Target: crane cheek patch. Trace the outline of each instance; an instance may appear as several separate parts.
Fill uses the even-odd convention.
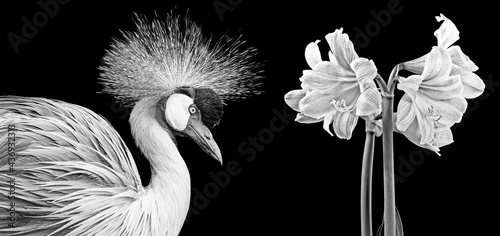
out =
[[[167,99],[165,109],[165,117],[168,124],[173,128],[178,131],[183,131],[186,127],[190,118],[189,107],[193,103],[193,99],[183,94],[179,94],[175,93],[177,94],[173,94]]]
[[[196,93],[195,97],[194,102],[201,112],[202,117],[202,121],[208,128],[212,128],[219,124],[220,121],[223,114],[223,105],[221,100],[217,93],[213,90],[208,88],[203,88],[199,89],[195,89]]]

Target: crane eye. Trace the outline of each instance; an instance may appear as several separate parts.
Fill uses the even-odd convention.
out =
[[[189,112],[192,114],[194,114],[199,110],[195,107],[197,106],[191,105],[189,107]]]

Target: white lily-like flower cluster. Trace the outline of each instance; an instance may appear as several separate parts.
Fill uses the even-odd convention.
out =
[[[450,127],[454,124],[460,122],[467,107],[467,99],[478,97],[485,90],[485,85],[481,78],[474,73],[478,68],[462,51],[458,45],[450,46],[459,39],[459,32],[454,23],[442,14],[436,18],[438,22],[443,21],[441,27],[434,33],[437,39],[437,46],[433,47],[430,53],[414,60],[402,63],[404,69],[416,73],[407,78],[399,77],[398,89],[402,90],[406,93],[401,99],[398,105],[396,119],[396,130],[402,133],[411,141],[417,145],[434,151],[439,154],[439,148],[454,142]]]
[[[291,108],[299,112],[295,121],[302,123],[314,123],[323,121],[323,127],[329,134],[333,135],[330,130],[331,123],[334,131],[339,138],[350,139],[360,116],[371,123],[375,115],[381,112],[381,96],[373,80],[377,74],[377,69],[372,61],[365,58],[360,58],[355,51],[352,43],[346,34],[342,33],[342,28],[325,36],[330,48],[329,61],[322,61],[318,44],[319,40],[308,44],[305,51],[306,61],[312,70],[305,70],[300,80],[302,89],[291,91],[285,95],[285,101]],[[377,133],[380,134],[380,128]]]
[[[441,14],[437,17],[438,22],[443,21],[442,25],[435,33],[438,43],[429,53],[417,59],[399,64],[401,68],[415,74],[406,78],[399,75],[397,88],[405,92],[397,107],[397,111],[394,115],[395,131],[401,133],[417,145],[434,151],[439,154],[439,148],[453,142],[453,136],[450,129],[453,124],[460,122],[467,107],[466,99],[478,97],[484,90],[485,86],[483,81],[474,73],[478,68],[462,51],[458,45],[451,46],[459,39],[459,32],[453,22]],[[339,138],[350,139],[359,117],[363,118],[367,123],[367,129],[375,132],[377,136],[381,134],[381,121],[374,118],[382,112],[381,95],[374,81],[377,74],[377,69],[372,61],[358,56],[348,36],[340,29],[325,36],[330,47],[329,56],[329,61],[322,60],[318,46],[319,40],[308,44],[305,51],[305,59],[312,70],[305,70],[301,79],[301,89],[289,91],[285,96],[286,103],[293,109],[299,112],[295,121],[302,123],[315,123],[323,121],[323,128],[332,135],[330,128],[331,123],[335,133]]]

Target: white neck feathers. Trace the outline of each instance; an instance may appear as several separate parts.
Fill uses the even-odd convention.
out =
[[[163,116],[157,116],[157,106],[158,100],[154,99],[144,99],[136,103],[130,117],[131,131],[137,145],[145,156],[150,161],[151,167],[151,180],[145,192],[137,202],[138,211],[151,220],[151,235],[178,235],[187,214],[189,208],[190,198],[190,176],[186,165],[177,148],[172,134],[164,124],[160,123]]]

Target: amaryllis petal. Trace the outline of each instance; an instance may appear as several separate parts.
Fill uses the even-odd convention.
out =
[[[424,79],[424,81],[428,81],[430,84],[436,78],[447,76],[450,74],[452,66],[451,59],[447,52],[443,49],[439,47],[433,47],[431,51],[426,59],[423,72],[422,71],[422,76]]]
[[[337,62],[335,57],[331,51],[328,52],[329,61],[335,64],[336,65],[339,63]]]
[[[469,57],[463,53],[460,47],[456,45],[455,45],[453,46],[452,46],[446,50],[447,52],[450,56],[453,64],[464,69],[468,71],[473,72],[479,69],[475,64],[473,61],[471,61]]]
[[[436,146],[434,146],[429,143],[421,144],[420,141],[422,136],[421,136],[419,124],[417,120],[418,119],[414,119],[412,123],[409,125],[407,129],[403,131],[398,129],[395,127],[394,131],[402,134],[409,140],[416,145],[421,147],[426,148],[437,153],[439,156],[439,148]],[[393,120],[396,124],[398,122],[396,114],[393,114]]]
[[[322,60],[320,52],[318,45],[317,45],[320,40],[316,40],[315,42],[312,42],[307,45],[305,51],[305,55],[306,61],[310,67],[311,69],[318,63],[322,61]]]
[[[301,77],[304,84],[309,88],[317,92],[331,94],[333,99],[334,98],[340,97],[354,93],[359,94],[359,86],[356,81],[342,80],[327,80],[327,77],[323,73],[315,71],[305,71],[303,77]]]
[[[359,116],[365,116],[373,114],[380,110],[381,104],[381,96],[373,80],[373,79],[377,74],[377,69],[372,61],[365,58],[359,58],[350,63],[350,65],[356,75],[361,93],[357,101],[356,108],[356,114]]]
[[[315,70],[305,70],[304,72],[303,70],[303,75],[300,79],[300,81],[310,89],[313,90],[324,93],[334,88],[339,84],[335,82],[335,78],[328,74],[324,72]]]
[[[323,70],[307,70],[303,72],[304,74],[300,79],[307,87],[317,92],[324,94],[329,94],[331,97],[331,99],[340,100],[344,100],[347,105],[349,106],[353,105],[360,93],[359,88],[359,84],[355,77],[336,77],[328,74]],[[321,64],[326,64],[330,62],[322,62],[317,64],[316,69]]]
[[[349,68],[350,63],[354,60],[358,58],[358,56],[354,49],[354,47],[347,34],[342,33],[343,29],[341,28],[332,33],[327,34],[325,38],[330,46],[332,53],[335,58],[335,62],[340,66],[345,68]]]
[[[296,111],[300,112],[299,107],[299,102],[306,94],[306,90],[302,89],[298,90],[293,90],[287,93],[284,97],[285,101],[289,107]]]
[[[461,80],[459,75],[454,76],[445,76],[436,78],[432,80],[426,80],[422,82],[419,89],[419,93],[427,96],[434,100],[445,100],[454,98],[462,94],[463,88]]]
[[[412,75],[408,77],[407,78],[399,76],[398,79],[397,89],[402,90],[413,99],[415,96],[422,82],[422,76],[418,75]]]
[[[432,103],[429,101],[426,102],[425,111],[431,120],[435,120],[438,123],[446,126],[450,126],[461,121],[462,117],[466,110],[467,106],[467,101],[461,96],[454,97],[456,98],[443,101],[432,101]],[[417,96],[416,104],[424,104],[421,102],[425,96]]]
[[[434,120],[429,119],[428,114],[428,113],[421,112],[415,111],[415,116],[418,123],[421,136],[419,143],[420,144],[425,144],[430,142],[433,136],[434,131],[435,127],[434,124]],[[425,104],[419,103],[415,101],[414,100],[414,105],[416,105],[420,108],[418,109],[421,110],[421,106],[427,105]],[[415,110],[415,106],[413,106],[414,108]]]
[[[458,96],[452,99],[441,101],[433,100],[429,98],[424,95],[419,94],[413,102],[419,111],[415,111],[421,129],[422,139],[421,143],[429,142],[434,129],[437,126],[446,126],[450,127],[454,124],[460,122],[465,111],[467,106],[467,102],[462,96]]]
[[[438,41],[438,46],[444,49],[448,48],[449,47],[460,38],[459,36],[459,32],[457,28],[453,22],[447,18],[442,14],[439,15],[441,16],[436,16],[436,20],[439,22],[444,21],[439,29],[435,31],[434,35],[435,35]]]
[[[367,116],[372,115],[376,113],[379,113],[381,109],[381,103],[382,99],[380,94],[377,88],[373,87],[368,89],[363,92],[362,92],[357,101],[356,108],[356,115],[361,116]]]
[[[412,119],[410,123],[407,125],[405,129],[400,129],[398,125],[402,122],[399,118],[399,109],[397,113],[393,113],[394,131],[402,134],[407,137],[407,139],[420,146],[420,142],[421,136],[420,130],[417,119]]]
[[[334,66],[335,64],[335,69],[336,69],[340,77],[355,77],[355,75],[351,68],[349,67],[339,66],[336,58],[330,50],[328,53],[329,60]]]
[[[470,99],[475,98],[479,96],[484,92],[485,86],[485,85],[483,81],[479,76],[474,73],[467,71],[464,69],[457,66],[453,65],[451,73],[451,75],[459,75],[463,86],[462,96],[468,99]]]
[[[428,54],[425,55],[420,57],[416,59],[406,62],[402,63],[402,69],[412,72],[416,74],[421,75],[424,69],[425,61],[427,57]]]
[[[333,126],[335,134],[340,138],[345,139],[350,139],[352,136],[352,132],[357,123],[359,117],[352,112],[336,112],[333,118]]]
[[[324,61],[323,62],[317,63],[313,69],[313,70],[318,71],[320,71],[330,75],[335,78],[337,78],[341,80],[355,81],[354,77],[356,77],[353,71],[350,67],[346,69],[341,67],[338,67],[335,63]]]
[[[435,132],[434,137],[432,144],[434,146],[438,147],[442,147],[450,144],[454,142],[453,137],[453,135],[450,128],[448,127],[445,127],[441,128],[437,128]]]
[[[358,58],[351,62],[350,66],[354,72],[358,81],[359,82],[361,91],[363,91],[366,89],[368,84],[371,87],[375,86],[373,80],[377,74],[377,69],[372,61],[365,58]]]
[[[307,87],[313,90],[323,93],[328,93],[332,94],[339,95],[345,94],[345,90],[352,89],[353,86],[357,86],[357,82],[355,77],[343,77],[339,76],[336,70],[336,67],[333,63],[324,61],[326,62],[321,62],[316,65],[313,70],[307,70],[303,71],[303,75],[300,79]]]
[[[400,100],[398,104],[397,111],[397,120],[396,125],[397,129],[404,132],[412,123],[415,119],[415,112],[413,108],[413,102],[411,98],[406,94],[400,99]]]
[[[310,87],[302,82],[300,86],[301,86],[301,88],[308,91],[312,90]]]
[[[304,115],[300,113],[298,113],[295,119],[295,121],[300,123],[307,124],[318,123],[324,120],[322,119],[317,119],[310,117]]]
[[[329,94],[323,94],[313,90],[313,91],[307,93],[307,95],[299,101],[299,109],[301,113],[305,115],[313,118],[320,119],[324,117],[327,113],[331,112],[335,107],[330,103],[333,99],[333,95]]]
[[[332,132],[330,130],[330,125],[332,124],[333,120],[334,117],[337,112],[338,111],[335,111],[331,113],[326,115],[324,119],[323,128],[326,131],[332,136],[334,136]]]

